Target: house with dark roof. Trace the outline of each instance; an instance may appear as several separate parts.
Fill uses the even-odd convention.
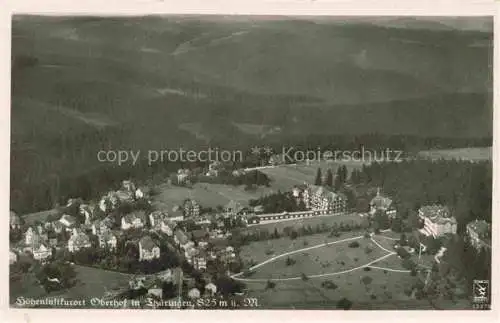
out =
[[[344,214],[347,210],[347,199],[342,193],[338,192],[334,192],[325,187],[321,186],[312,185],[308,185],[302,193],[302,197],[306,208],[314,211],[318,211],[322,214]]]
[[[196,201],[193,199],[186,199],[183,205],[184,215],[186,217],[198,217],[200,214],[200,206],[197,201]]]
[[[146,235],[139,240],[139,260],[142,261],[150,261],[154,259],[158,259],[160,256],[160,247],[157,245],[155,243],[149,235]]]
[[[236,201],[232,200],[227,204],[225,205],[224,210],[224,214],[227,216],[235,216],[241,214],[242,211],[245,210],[245,207],[240,203]]]
[[[97,208],[95,205],[87,204],[81,204],[79,207],[79,212],[85,219],[85,224],[89,224],[90,225],[94,217],[94,213]]]
[[[177,183],[180,184],[185,184],[189,182],[189,179],[191,175],[191,171],[188,169],[178,169],[177,174]]]
[[[394,219],[396,216],[396,210],[393,205],[393,200],[388,197],[384,196],[380,193],[380,189],[377,189],[377,194],[370,202],[370,212],[369,210],[370,215],[375,215],[376,211],[383,212],[391,219]]]
[[[160,228],[161,232],[162,232],[168,235],[168,236],[172,236],[175,229],[177,225],[175,221],[173,221],[167,218],[164,218],[161,222],[160,224]]]
[[[424,227],[419,230],[422,234],[436,238],[442,236],[446,234],[456,234],[457,228],[457,222],[455,218],[451,214],[451,210],[446,206],[440,205],[431,205],[423,206],[419,209],[418,214],[419,218],[424,222]]]
[[[18,256],[17,252],[11,249],[9,253],[9,264],[11,265],[17,262],[18,260]]]
[[[26,245],[30,245],[32,242],[35,236],[38,235],[38,234],[35,228],[31,227],[29,227],[26,231],[24,235],[25,239],[25,243]]]
[[[201,293],[199,289],[195,288],[193,288],[188,291],[188,298],[190,298],[192,300],[199,299],[201,297]]]
[[[82,231],[77,229],[74,229],[72,235],[68,241],[68,250],[71,252],[76,252],[83,249],[92,247],[91,246],[91,242],[89,236]]]
[[[27,229],[24,236],[26,245],[31,245],[34,240],[34,239],[38,238],[44,241],[48,240],[48,235],[43,226],[41,225],[37,225],[39,226],[32,226]]]
[[[19,229],[21,225],[21,220],[20,218],[15,212],[11,211],[10,212],[10,229]]]
[[[206,270],[207,268],[207,261],[208,259],[206,254],[202,252],[192,258],[192,263],[193,267],[197,270]]]
[[[110,218],[104,218],[106,219],[98,220],[94,221],[91,226],[92,234],[97,235],[102,234],[111,230],[113,226],[113,220]]]
[[[141,187],[140,187],[135,190],[135,194],[134,194],[136,199],[141,199],[146,198],[146,199],[150,196],[151,192],[151,189],[145,186]]]
[[[209,283],[205,285],[205,292],[206,296],[215,296],[217,292],[217,287],[214,283],[210,282]]]
[[[476,221],[469,222],[466,226],[466,232],[470,242],[472,246],[478,250],[485,248],[491,248],[491,225],[487,222],[483,220],[474,220]]]
[[[165,215],[165,217],[172,221],[178,222],[184,220],[184,212],[182,208],[178,205],[170,206],[165,204],[161,206],[161,210]]]
[[[106,194],[108,195],[103,196],[99,202],[99,210],[105,214],[106,214],[116,208],[118,203],[118,199],[114,197],[113,197],[111,193]]]
[[[59,221],[54,221],[51,226],[53,230],[57,233],[59,233],[63,232],[64,229],[65,231],[65,226]]]
[[[194,245],[194,244],[187,236],[182,229],[177,229],[174,234],[174,240],[177,245],[181,248],[185,250],[190,247]]]
[[[201,241],[208,240],[209,236],[209,234],[207,230],[201,229],[196,230],[190,231],[192,240],[195,241],[199,242]]]
[[[164,212],[157,210],[149,214],[149,220],[151,227],[156,229],[160,228],[162,220],[166,218],[166,214]]]
[[[117,238],[115,234],[113,232],[109,231],[105,231],[97,235],[99,244],[100,247],[103,248],[111,250],[115,250],[117,245]]]
[[[123,230],[134,229],[132,228],[138,229],[143,228],[145,225],[146,220],[146,216],[144,211],[140,210],[141,211],[135,211],[126,215],[122,217],[121,225],[121,229]]]
[[[252,211],[253,213],[258,214],[262,214],[264,212],[264,208],[263,205],[258,205],[254,207]]]
[[[134,192],[136,189],[136,187],[134,183],[130,180],[123,180],[122,183],[121,189],[128,192]]]
[[[40,239],[36,238],[32,243],[31,247],[31,251],[33,255],[34,259],[41,261],[45,261],[50,257],[52,256],[52,250],[47,244]]]
[[[63,214],[59,220],[59,222],[65,226],[68,231],[69,229],[69,231],[76,226],[77,222],[75,218],[75,217],[72,216],[67,214]]]
[[[131,202],[134,200],[135,192],[132,192],[121,190],[117,191],[115,193],[116,199],[117,197],[120,202]]]

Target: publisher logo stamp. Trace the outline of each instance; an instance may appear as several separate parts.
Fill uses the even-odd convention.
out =
[[[489,280],[474,280],[473,285],[473,302],[476,303],[488,303],[489,301]]]

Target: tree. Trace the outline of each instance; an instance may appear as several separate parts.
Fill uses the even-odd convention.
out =
[[[353,169],[351,173],[350,180],[352,184],[359,184],[360,182],[360,178],[359,171],[357,169]]]
[[[376,223],[376,228],[378,228],[381,230],[388,229],[390,226],[390,220],[388,216],[385,212],[381,210],[377,210],[373,218],[375,225]]]
[[[332,187],[333,187],[333,174],[331,169],[329,168],[327,171],[325,182],[325,186]]]
[[[399,241],[400,246],[406,246],[408,243],[406,235],[404,233],[402,234],[401,235]]]
[[[275,283],[270,280],[268,280],[266,284],[266,289],[274,289],[276,285]]]
[[[314,185],[320,186],[322,183],[322,173],[321,168],[318,168],[317,171],[314,183]]]
[[[273,238],[276,239],[280,238],[279,232],[278,231],[276,227],[274,229]]]
[[[339,168],[341,168],[341,180],[343,184],[345,183],[348,177],[348,170],[346,166],[344,165],[343,165]]]
[[[442,239],[438,238],[427,237],[424,243],[427,247],[427,249],[426,251],[428,254],[435,255],[443,245]]]
[[[416,270],[416,266],[415,262],[408,258],[402,260],[402,264],[403,268],[407,269],[408,270]]]
[[[374,280],[369,276],[363,276],[361,280],[364,283],[362,284],[368,285]]]
[[[338,301],[337,306],[338,309],[349,310],[352,308],[352,302],[346,298],[342,298],[342,299]]]
[[[355,241],[354,241],[348,244],[349,249],[350,248],[358,248],[360,246],[359,242]]]
[[[333,282],[329,280],[322,282],[321,286],[324,288],[329,289],[330,289],[334,290],[338,288],[338,285],[337,285]]]
[[[403,224],[402,220],[399,216],[392,219],[391,224],[391,230],[395,232],[402,232],[403,230]]]
[[[76,273],[71,265],[61,261],[56,261],[37,268],[35,274],[39,282],[40,282],[47,292],[68,288],[74,286],[76,283]]]
[[[340,167],[337,172],[337,175],[335,176],[334,185],[334,190],[337,191],[341,189],[342,185],[342,181],[340,175],[339,177],[339,173]]]
[[[11,229],[9,233],[9,241],[12,243],[16,243],[22,240],[23,236],[23,233],[21,229],[17,229],[17,228],[15,229]]]
[[[298,205],[298,211],[306,211],[307,209],[307,208],[303,199],[300,199]]]

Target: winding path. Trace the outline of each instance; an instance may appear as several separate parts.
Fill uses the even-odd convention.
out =
[[[372,239],[374,238],[372,236],[371,240],[373,243],[383,250],[389,253],[394,254],[396,253],[392,251],[387,249],[379,244],[376,240]]]
[[[408,273],[408,270],[400,270],[388,268],[372,266],[371,265],[391,256],[396,254],[395,252],[385,248],[372,238],[371,241],[380,248],[389,253],[365,264],[347,270],[336,272],[312,275],[306,276],[309,278],[316,278],[339,275],[355,271],[367,267],[394,272]],[[357,240],[364,237],[362,236],[357,236],[355,237],[349,238],[331,242],[325,243],[288,252],[272,257],[256,265],[249,268],[249,270],[253,270],[280,258],[301,252],[332,245],[343,242]],[[243,272],[241,272],[231,276],[233,279],[246,282],[266,282],[270,280],[275,281],[290,281],[303,279],[302,276],[286,278],[266,279],[240,278]]]
[[[412,271],[408,270],[404,270],[394,269],[383,267],[374,266],[370,266],[370,268],[375,269],[384,270],[392,272],[406,273],[410,273]]]
[[[389,237],[380,235],[379,237],[387,240],[398,241],[401,239],[393,238]]]

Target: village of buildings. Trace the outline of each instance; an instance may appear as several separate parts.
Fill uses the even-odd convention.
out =
[[[163,281],[172,281],[174,276],[181,280],[176,283],[182,285],[182,277],[206,274],[210,266],[217,262],[218,270],[232,279],[237,279],[246,268],[239,256],[239,248],[232,245],[231,237],[235,228],[246,228],[287,221],[291,222],[318,217],[343,217],[354,213],[361,218],[370,219],[379,214],[384,214],[391,222],[399,216],[398,211],[391,198],[379,186],[364,212],[349,209],[346,196],[330,187],[305,183],[291,187],[289,192],[298,205],[303,205],[303,210],[288,212],[264,213],[262,206],[245,206],[237,201],[232,201],[215,211],[205,212],[203,206],[195,199],[186,197],[183,203],[167,209],[155,209],[151,204],[150,188],[136,185],[133,181],[126,179],[118,190],[109,192],[95,202],[88,202],[76,197],[68,200],[67,205],[45,213],[43,221],[24,221],[22,216],[10,211],[10,231],[19,233],[19,238],[10,246],[10,264],[14,265],[23,257],[28,257],[37,263],[44,265],[60,260],[57,255],[63,254],[63,260],[73,265],[72,256],[88,249],[100,250],[109,259],[116,258],[116,253],[126,253],[129,245],[134,245],[137,251],[134,255],[138,263],[146,264],[142,268],[147,268],[147,264],[160,261],[157,272],[143,272],[139,269],[134,269],[134,277],[122,291],[141,288],[146,290],[145,298],[159,300],[180,299],[182,292],[178,291],[175,296],[164,296],[159,285]],[[432,204],[422,206],[417,210],[421,225],[416,231],[423,236],[433,239],[457,234],[457,222],[448,205]],[[466,225],[467,235],[475,249],[491,248],[491,226],[484,221],[473,221]],[[208,275],[203,293],[195,286],[188,287],[187,296],[191,299],[221,295],[219,288]],[[180,263],[170,267],[162,266],[160,259],[167,254],[174,254],[191,269],[185,273]],[[427,246],[422,242],[418,248],[396,245],[393,246],[407,254],[419,255],[426,251]],[[183,183],[189,176],[189,170],[182,169],[177,172],[177,180]],[[442,246],[434,258],[437,263],[446,250]],[[368,226],[364,230],[372,235],[380,232]],[[210,168],[207,175],[217,176],[216,170]],[[125,204],[133,207],[118,212]],[[110,293],[107,297],[116,297],[120,292]],[[48,277],[55,284],[59,283],[57,278]],[[241,296],[245,291],[230,292]],[[237,169],[233,175],[245,172]],[[93,266],[89,263],[78,265]],[[105,270],[117,270],[110,267]]]

